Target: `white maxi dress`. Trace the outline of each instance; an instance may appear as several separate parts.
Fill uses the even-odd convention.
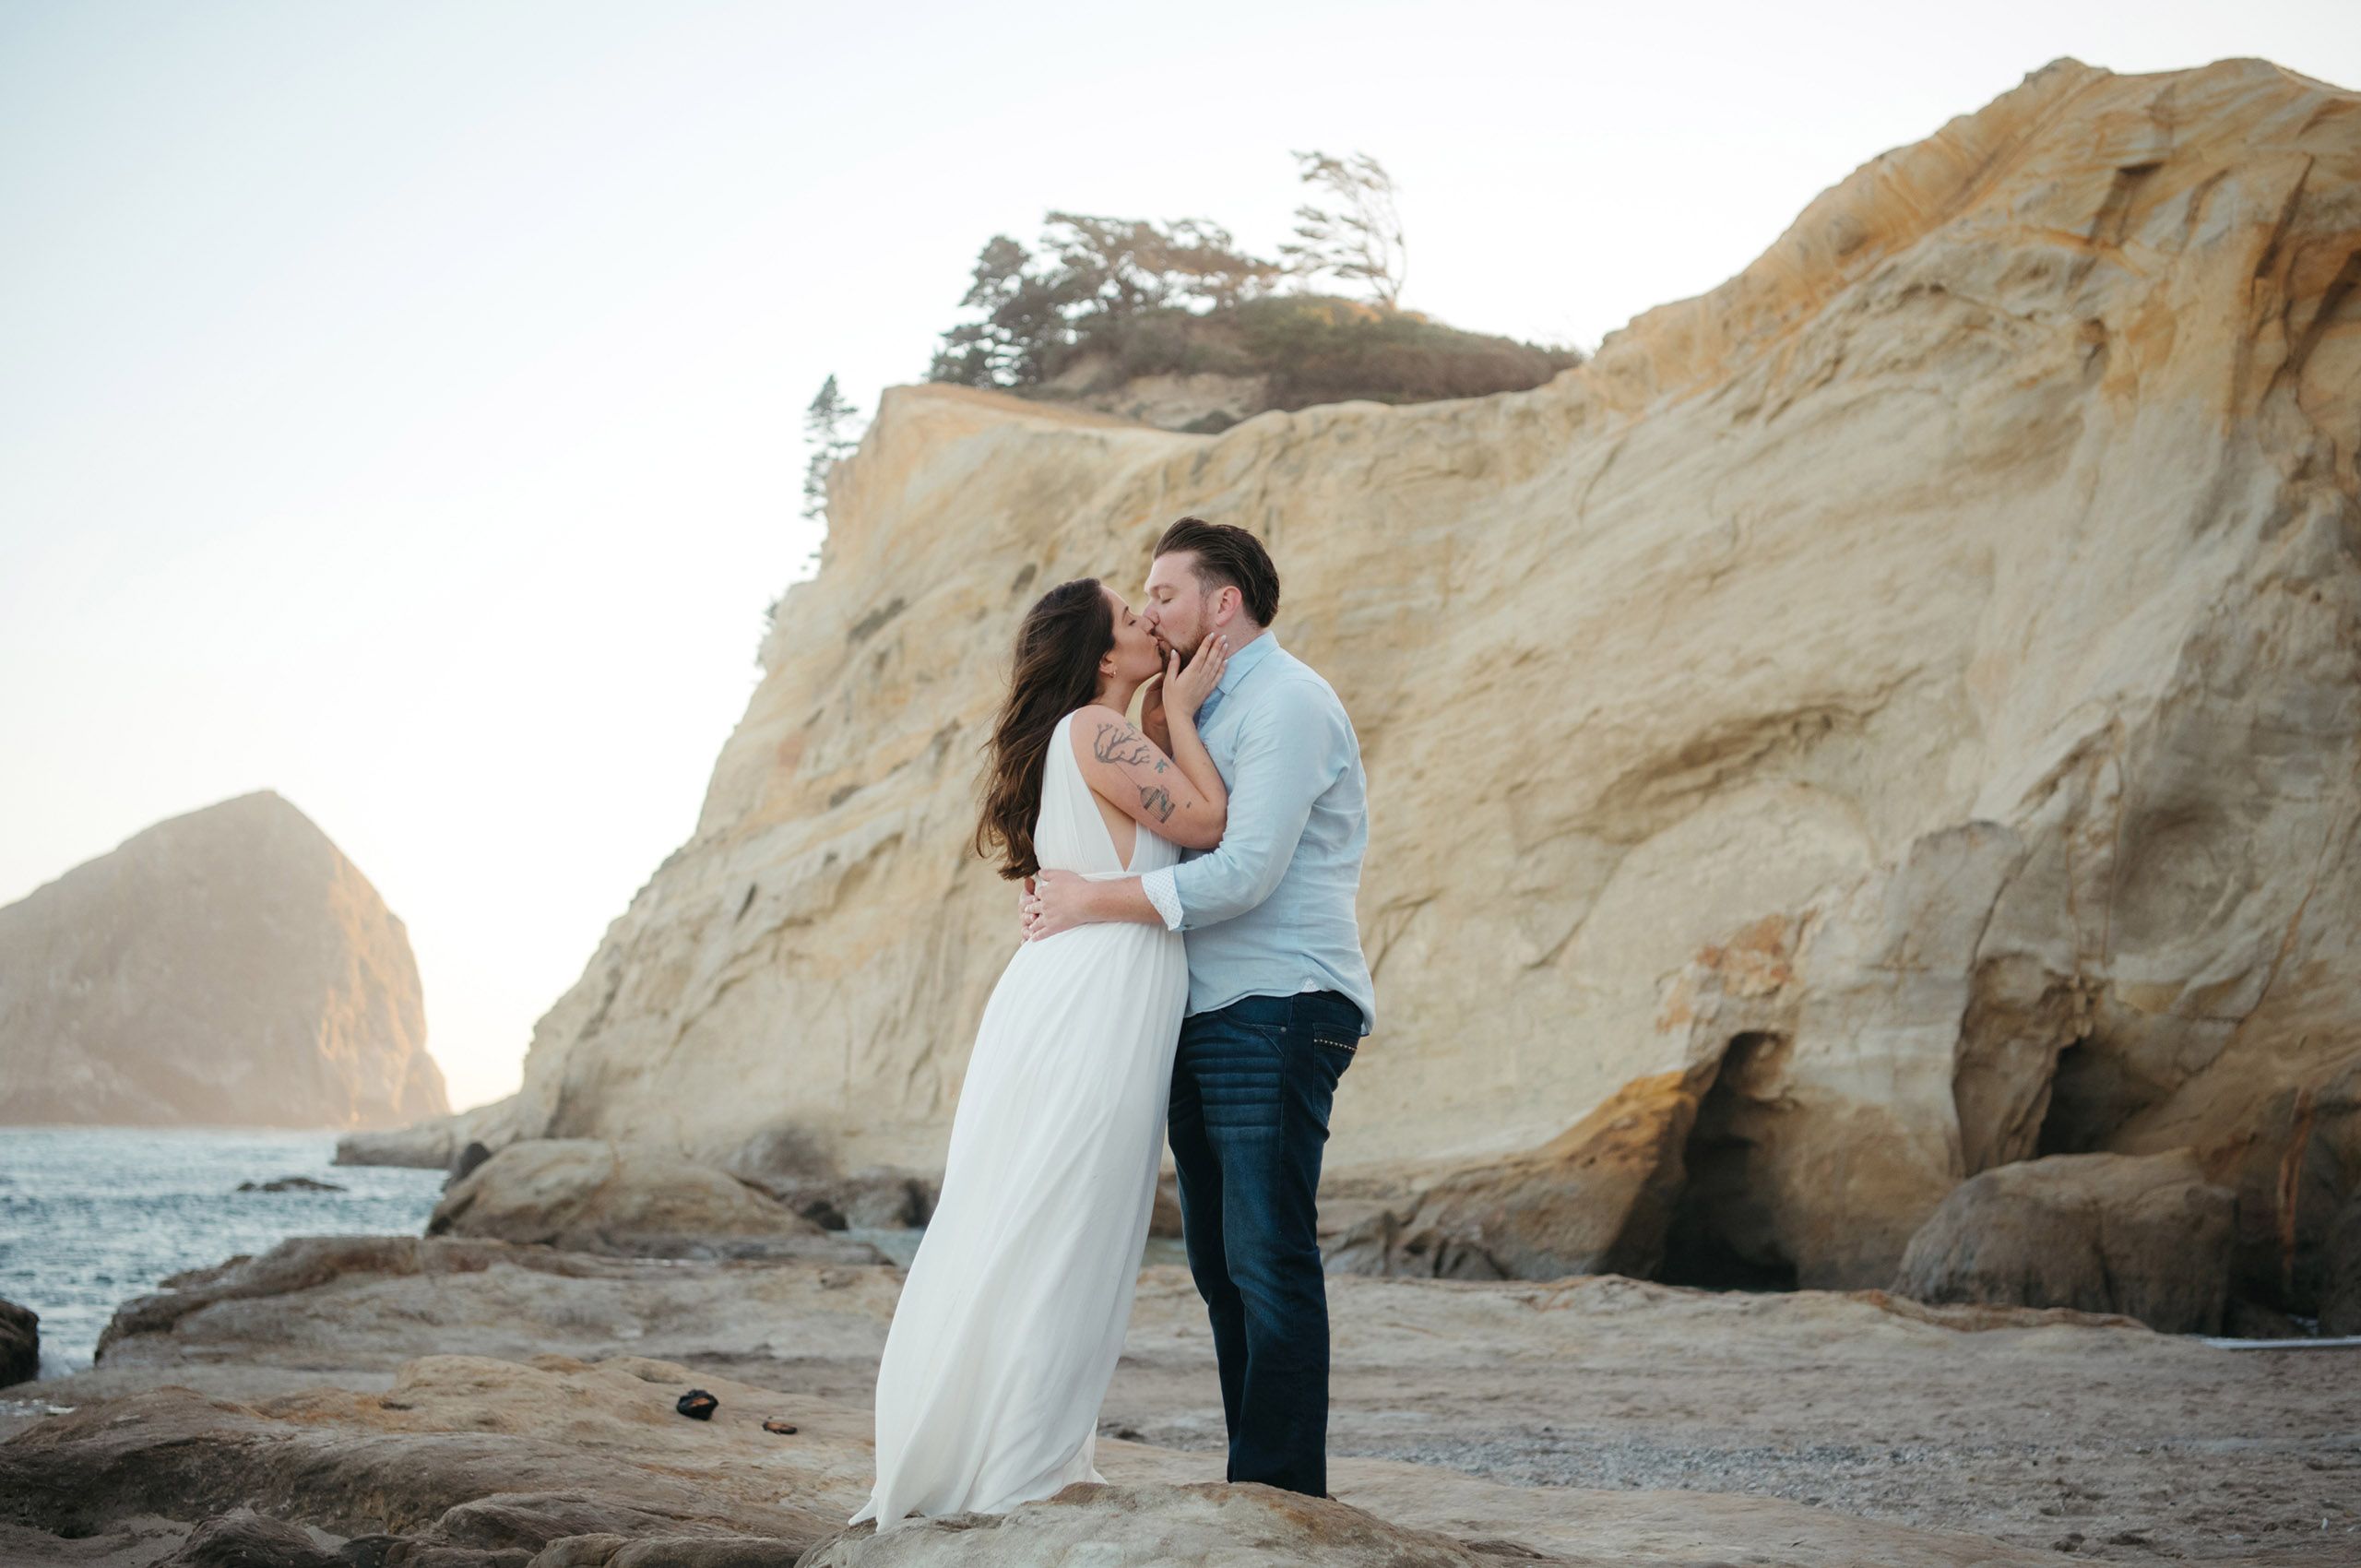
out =
[[[1094,1466],[1097,1417],[1121,1352],[1151,1215],[1165,1134],[1169,1080],[1188,991],[1183,937],[1157,924],[1090,924],[1019,945],[984,1006],[955,1111],[939,1201],[907,1274],[881,1360],[875,1396],[875,1480],[871,1498],[848,1522],[876,1518],[878,1529],[965,1511],[1003,1513],[1079,1480],[1104,1480]],[[1034,838],[1039,864],[1102,880],[1175,863],[1178,848],[1142,826],[1127,867],[1073,754],[1071,713],[1052,731]]]

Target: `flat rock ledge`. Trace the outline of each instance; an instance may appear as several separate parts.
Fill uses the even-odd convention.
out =
[[[1713,1293],[1598,1275],[1544,1284],[1335,1277],[1328,1283],[1336,1348],[1328,1503],[1223,1486],[1218,1391],[1203,1304],[1183,1267],[1146,1266],[1097,1446],[1108,1490],[1078,1488],[999,1518],[845,1528],[872,1481],[872,1376],[904,1273],[891,1265],[629,1257],[470,1238],[316,1237],[188,1274],[121,1310],[96,1367],[11,1391],[0,1420],[0,1563],[111,1568],[313,1562],[315,1549],[356,1568],[505,1568],[869,1561],[1080,1562],[1095,1551],[1134,1562],[1513,1560],[1671,1567],[2056,1563],[2047,1548],[2102,1558],[2268,1556],[2272,1568],[2343,1568],[2360,1532],[2348,1353],[2245,1355],[2075,1311],[1919,1303],[1877,1292]],[[675,1403],[692,1386],[718,1396],[712,1422],[683,1419]]]
[[[589,1362],[553,1354],[523,1360],[437,1355],[407,1361],[380,1393],[324,1386],[242,1402],[169,1384],[82,1405],[23,1429],[0,1447],[8,1562],[301,1564],[304,1568],[786,1568],[798,1563],[1337,1563],[1468,1568],[1502,1559],[1590,1565],[1694,1563],[1701,1549],[1777,1568],[1876,1562],[1892,1568],[1951,1568],[2055,1561],[1975,1537],[1908,1529],[1774,1500],[1697,1493],[1594,1492],[1505,1486],[1395,1461],[1344,1459],[1332,1467],[1332,1485],[1370,1506],[1198,1479],[1219,1459],[1102,1438],[1100,1462],[1122,1478],[1112,1485],[1079,1485],[1003,1515],[955,1515],[876,1535],[871,1524],[844,1526],[872,1480],[871,1412],[867,1406],[762,1388],[675,1362],[627,1356]],[[693,1384],[719,1397],[711,1420],[683,1420],[673,1403]],[[773,1416],[796,1427],[790,1434],[765,1430]],[[1571,1534],[1596,1542],[1596,1550],[1569,1549]]]

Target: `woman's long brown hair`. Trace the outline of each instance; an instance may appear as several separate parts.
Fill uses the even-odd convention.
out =
[[[988,743],[990,759],[983,784],[983,804],[974,841],[977,852],[990,857],[997,845],[1002,852],[1001,875],[1011,880],[1033,875],[1039,870],[1033,839],[1051,734],[1062,719],[1097,697],[1099,662],[1114,643],[1113,615],[1098,579],[1083,577],[1053,587],[1028,611],[1018,631],[1009,692]]]

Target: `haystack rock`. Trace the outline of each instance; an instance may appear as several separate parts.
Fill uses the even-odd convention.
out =
[[[1012,891],[968,849],[979,756],[1018,616],[1047,586],[1090,574],[1136,593],[1157,533],[1184,513],[1248,525],[1269,540],[1286,577],[1277,634],[1347,700],[1367,757],[1372,828],[1359,911],[1381,1018],[1340,1089],[1327,1165],[1339,1177],[1455,1161],[1475,1170],[1548,1145],[1631,1083],[1671,1073],[1708,1084],[1685,1146],[1667,1248],[1807,1286],[1885,1286],[1915,1230],[1964,1179],[2037,1154],[2185,1150],[2237,1198],[2242,1289],[2265,1297],[2314,1278],[2336,1201],[2361,1162],[2356,1119],[2310,1114],[2361,1046],[2361,96],[2249,59],[2139,77],[2059,61],[1921,142],[1879,156],[1815,200],[1756,263],[1715,291],[1641,315],[1585,364],[1533,391],[1445,402],[1271,411],[1200,437],[940,386],[894,388],[835,484],[821,573],[789,591],[763,653],[766,673],[718,762],[694,837],[660,866],[537,1030],[507,1135],[653,1137],[718,1158],[753,1136],[801,1140],[823,1163],[939,1168],[979,1008],[1017,941]]]
[[[365,877],[303,813],[273,790],[259,790],[157,824],[0,910],[0,1123],[211,1124],[294,1127],[384,1127],[448,1111],[444,1079],[427,1051],[420,981],[404,927]]]

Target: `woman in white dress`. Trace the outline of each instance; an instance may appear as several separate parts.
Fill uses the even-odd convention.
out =
[[[1153,925],[1106,922],[1019,944],[984,1007],[955,1114],[940,1198],[908,1269],[876,1379],[875,1486],[849,1524],[873,1517],[881,1533],[918,1519],[965,1512],[1003,1513],[1078,1480],[1094,1480],[1097,1416],[1120,1355],[1155,1197],[1187,970],[1181,935]],[[1210,637],[1184,670],[1119,596],[1091,578],[1054,588],[1029,611],[1019,632],[1012,686],[994,730],[976,848],[1003,855],[1002,875],[1025,879],[1047,866],[1102,879],[1173,864],[1180,846],[1212,848],[1226,824],[1227,793],[1193,725],[1227,659],[1227,643]],[[1135,691],[1161,672],[1169,755],[1123,717]]]

